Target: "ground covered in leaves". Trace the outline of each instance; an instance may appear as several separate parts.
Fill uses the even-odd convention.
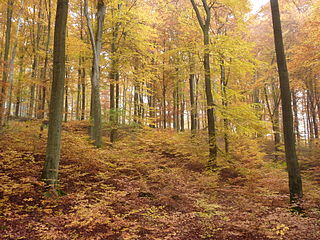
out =
[[[302,164],[305,197],[303,214],[291,213],[288,204],[288,195],[285,165],[281,162],[274,162],[263,150],[263,144],[248,138],[234,139],[230,156],[219,156],[219,171],[211,172],[206,170],[207,149],[204,134],[191,139],[189,133],[177,134],[171,131],[130,128],[125,128],[119,131],[119,141],[112,146],[108,143],[101,149],[94,149],[87,138],[87,122],[72,122],[64,125],[59,190],[61,196],[55,199],[48,198],[39,179],[44,162],[46,141],[46,131],[40,132],[39,122],[34,121],[25,123],[14,122],[0,136],[0,239],[11,239],[40,240],[44,239],[67,240],[71,239],[84,240],[99,239],[114,240],[153,240],[248,239],[298,239],[315,240],[320,239],[320,223],[319,158],[320,152],[318,147],[302,149]]]

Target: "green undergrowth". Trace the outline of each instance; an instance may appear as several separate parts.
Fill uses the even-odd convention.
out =
[[[319,222],[320,217],[319,204],[319,191],[314,187],[315,181],[311,171],[305,172],[305,216],[293,215],[289,210],[285,164],[266,161],[262,146],[263,142],[244,137],[240,139],[232,139],[230,155],[219,154],[218,163],[218,171],[207,171],[206,164],[207,155],[206,134],[201,132],[193,138],[189,133],[177,133],[173,131],[123,126],[118,129],[118,141],[114,144],[108,143],[108,129],[104,130],[104,146],[100,149],[93,148],[87,135],[89,123],[82,121],[63,124],[62,151],[59,176],[59,191],[61,196],[55,199],[46,197],[43,184],[39,179],[45,158],[46,130],[40,132],[40,123],[33,121],[24,123],[13,122],[0,138],[0,233],[1,239],[77,239],[81,240],[100,239],[143,239],[174,240],[223,239],[320,239]]]

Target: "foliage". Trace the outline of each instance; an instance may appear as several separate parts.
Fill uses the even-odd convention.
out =
[[[1,155],[1,171],[0,230],[4,239],[118,239],[221,239],[239,237],[250,239],[254,236],[279,239],[318,239],[317,223],[320,216],[316,206],[320,201],[319,196],[314,193],[311,170],[305,174],[311,178],[306,184],[305,216],[291,215],[287,207],[286,174],[283,167],[274,167],[263,151],[263,145],[247,137],[234,140],[231,161],[220,158],[220,172],[206,172],[206,141],[203,133],[191,141],[188,133],[178,134],[172,131],[154,131],[150,129],[136,129],[125,135],[112,147],[106,146],[101,149],[96,149],[88,143],[86,135],[88,124],[80,121],[64,124],[63,145],[59,187],[66,194],[55,199],[47,198],[43,193],[43,183],[38,180],[44,158],[45,140],[45,132],[40,135],[40,128],[37,120],[26,123],[16,123],[0,137]],[[232,174],[226,168],[235,170],[237,175]]]

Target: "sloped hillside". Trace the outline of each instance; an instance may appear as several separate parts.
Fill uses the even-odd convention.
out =
[[[316,184],[317,176],[312,170],[306,172],[304,177],[305,193],[304,213],[300,215],[289,212],[286,176],[283,164],[267,160],[258,143],[249,139],[234,142],[231,156],[219,159],[220,171],[212,172],[206,170],[206,143],[202,135],[191,139],[189,134],[177,134],[173,131],[127,128],[122,129],[119,134],[119,141],[112,146],[108,143],[101,149],[95,149],[87,138],[87,122],[72,122],[64,125],[62,157],[60,165],[60,195],[53,199],[48,198],[39,179],[45,158],[46,130],[40,131],[39,123],[35,122],[20,123],[16,122],[0,136],[0,239],[17,239],[34,240],[45,239],[66,240],[73,239],[82,240],[105,239],[109,240],[150,239],[156,240],[239,239],[300,239],[313,240],[320,239],[320,199],[319,184]]]

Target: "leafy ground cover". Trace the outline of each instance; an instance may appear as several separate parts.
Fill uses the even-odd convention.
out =
[[[219,171],[209,173],[206,169],[206,144],[203,135],[191,138],[188,133],[178,134],[172,131],[131,128],[122,129],[119,133],[119,141],[112,146],[108,143],[101,149],[95,149],[87,138],[87,122],[73,122],[64,124],[62,156],[60,166],[59,196],[53,199],[48,197],[44,192],[40,176],[45,157],[46,133],[40,131],[39,123],[35,121],[24,123],[14,122],[8,130],[3,132],[0,137],[0,239],[21,239],[30,240],[53,239],[57,240],[68,239],[90,240],[95,239],[125,240],[132,239],[174,240],[221,239],[298,239],[315,240],[320,239],[320,207],[319,174],[320,164],[318,160],[319,149],[315,146],[312,150],[301,149],[301,154],[305,196],[303,214],[292,213],[288,207],[287,176],[284,163],[275,162],[264,152],[265,146],[261,143],[245,138],[234,140],[230,157],[219,157]]]

